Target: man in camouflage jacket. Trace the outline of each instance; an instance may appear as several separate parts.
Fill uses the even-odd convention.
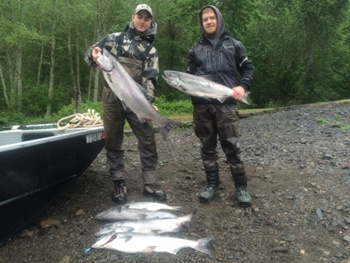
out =
[[[167,197],[164,191],[162,191],[157,183],[156,168],[158,158],[153,127],[149,120],[141,124],[136,114],[124,106],[117,96],[113,92],[105,82],[102,99],[104,111],[103,115],[103,119],[106,136],[106,140],[107,160],[110,167],[110,172],[114,185],[113,201],[119,204],[127,203],[126,177],[124,170],[124,151],[122,147],[125,120],[127,120],[130,126],[138,140],[138,148],[140,156],[142,168],[142,177],[144,185],[144,194],[149,195],[159,201],[165,201]],[[148,5],[139,4],[132,15],[132,20],[129,24],[124,32],[119,32],[106,35],[104,38],[89,48],[85,55],[85,60],[91,67],[98,67],[97,60],[100,51],[104,48],[110,52],[123,66],[134,80],[143,86],[144,92],[150,103],[154,103],[154,90],[158,76],[159,69],[158,64],[158,55],[156,50],[153,46],[153,42],[157,29],[157,24],[153,20],[153,15],[152,10]]]

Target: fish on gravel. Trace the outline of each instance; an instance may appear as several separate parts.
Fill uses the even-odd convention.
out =
[[[191,96],[200,97],[210,99],[216,99],[223,103],[227,98],[231,97],[233,93],[233,89],[227,87],[221,84],[214,82],[203,77],[190,74],[182,72],[166,70],[162,76],[167,83],[178,90]],[[248,90],[240,101],[248,105],[251,105],[248,101],[248,96],[250,93]]]
[[[158,219],[163,218],[176,218],[176,215],[173,214],[165,211],[151,211],[139,209],[135,209],[127,208],[120,206],[115,206],[103,211],[96,215],[96,218],[100,220],[111,221],[132,220]]]
[[[150,211],[169,210],[178,210],[182,207],[178,206],[170,206],[162,203],[152,202],[132,202],[134,203],[129,203],[121,206],[123,207],[131,209],[141,209]]]
[[[104,48],[99,54],[98,63],[102,70],[105,80],[111,89],[122,102],[127,107],[136,114],[142,123],[146,121],[146,117],[149,117],[156,122],[157,122],[160,128],[160,132],[165,140],[170,130],[176,126],[176,121],[162,117],[145,96],[142,91],[143,87],[136,83],[119,62]]]
[[[100,229],[95,235],[100,236],[109,234],[113,233],[130,232],[134,232],[148,234],[159,234],[179,232],[182,227],[190,222],[192,218],[195,214],[195,211],[187,215],[174,218],[169,218],[151,219],[132,221],[125,221],[110,223],[103,225]]]
[[[211,241],[211,237],[202,238],[197,240],[191,240],[171,237],[160,235],[146,234],[130,232],[125,233],[115,233],[108,235],[103,236],[96,242],[92,246],[92,248],[99,249],[105,249],[116,250],[121,252],[130,253],[139,253],[162,252],[166,252],[175,255],[181,248],[190,248],[211,255],[207,248],[207,244]]]

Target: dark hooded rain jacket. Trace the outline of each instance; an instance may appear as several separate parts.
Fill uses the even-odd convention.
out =
[[[206,6],[201,9],[199,15],[200,25],[203,33],[201,38],[190,50],[188,56],[188,67],[187,72],[194,75],[201,76],[230,88],[237,86],[241,86],[246,90],[250,87],[253,81],[253,65],[248,59],[245,47],[241,42],[227,35],[224,31],[224,21],[221,12],[214,6]],[[204,34],[201,18],[202,10],[207,7],[209,7],[213,9],[217,16],[218,27],[215,37],[210,38]],[[210,103],[213,104],[222,104],[222,103],[214,99],[209,100],[197,97],[191,97],[193,105]],[[232,98],[228,98],[223,104],[237,104],[236,100]]]

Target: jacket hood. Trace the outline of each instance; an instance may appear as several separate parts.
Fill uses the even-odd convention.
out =
[[[224,32],[224,20],[222,14],[219,10],[219,9],[212,5],[207,5],[202,8],[199,13],[199,21],[201,30],[204,38],[208,39],[215,47],[217,43],[218,42],[220,37]],[[215,13],[217,17],[217,30],[215,34],[215,36],[207,36],[203,28],[202,19],[202,13],[205,8],[212,8]]]

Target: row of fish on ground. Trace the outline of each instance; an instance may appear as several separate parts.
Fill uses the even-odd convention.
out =
[[[90,251],[91,248],[98,249],[106,249],[129,253],[168,252],[166,253],[175,254],[182,248],[190,248],[210,255],[207,245],[211,240],[211,237],[207,237],[196,240],[192,240],[172,237],[166,234],[179,232],[184,225],[188,225],[195,214],[196,210],[189,214],[181,217],[167,211],[172,210],[180,210],[179,206],[170,206],[165,204],[153,202],[135,202],[130,204],[114,206],[98,214],[96,218],[102,221],[106,221],[95,235],[97,240],[86,252]]]

